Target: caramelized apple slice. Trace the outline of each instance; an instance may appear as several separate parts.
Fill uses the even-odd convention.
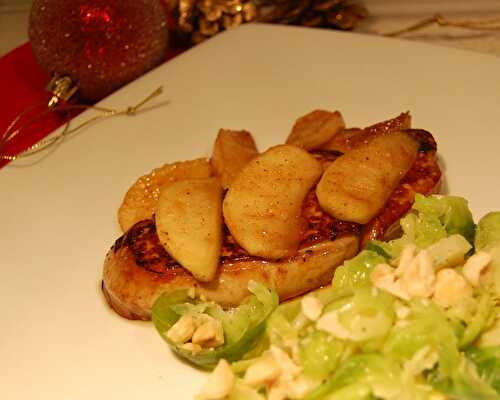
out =
[[[271,148],[248,163],[232,183],[223,203],[223,213],[225,221],[231,233],[240,246],[252,255],[270,259],[277,259],[293,255],[296,251],[300,240],[300,233],[302,225],[301,212],[301,205],[306,195],[320,177],[322,170],[320,163],[311,155],[304,150],[292,145],[280,145]]]
[[[398,131],[411,128],[411,116],[408,111],[394,118],[380,122],[362,129],[358,128],[354,128],[344,129],[336,135],[327,143],[320,148],[323,150],[338,151],[345,153],[353,149],[369,142],[373,138],[381,134]]]
[[[203,179],[188,179],[175,182],[165,187],[161,190],[157,208],[156,218],[157,232],[160,241],[170,255],[178,261],[183,267],[191,272],[196,279],[207,282],[213,279],[218,268],[222,239],[222,188],[216,178],[207,178]]]
[[[320,148],[334,137],[338,132],[342,130],[345,126],[341,113],[337,111],[333,112],[322,110],[315,110],[297,119],[290,134],[285,142],[308,150],[312,150]]]
[[[148,174],[141,176],[128,190],[118,211],[118,219],[121,229],[125,232],[136,223],[142,220],[152,218],[154,213],[161,187],[182,179],[195,178],[206,178],[211,176],[212,172],[210,164],[206,158],[192,160],[167,164],[153,170]]]
[[[356,146],[354,142],[362,142],[358,140],[363,134],[363,130],[359,128],[347,128],[343,129],[328,142],[321,147],[321,150],[336,151],[340,152],[345,153],[351,150]]]
[[[246,164],[258,154],[255,142],[251,134],[246,131],[237,131],[221,129],[218,134],[210,161],[215,173],[219,178],[224,189],[228,188],[236,176]]]
[[[364,224],[370,221],[382,208],[392,192],[416,159],[419,143],[403,131],[377,135],[367,143],[352,150],[340,157],[327,168],[316,188],[316,193],[321,207],[332,216],[339,219]]]

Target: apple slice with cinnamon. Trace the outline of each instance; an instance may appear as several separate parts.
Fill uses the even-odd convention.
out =
[[[308,152],[298,147],[291,145],[280,145],[271,148],[249,162],[238,175],[227,192],[223,205],[223,213],[226,224],[234,238],[249,254],[269,259],[278,259],[291,256],[296,253],[299,242],[303,221],[301,217],[301,206],[306,195],[320,177],[322,172],[321,164]]]
[[[418,141],[404,131],[380,134],[367,143],[352,150],[340,157],[327,168],[316,188],[316,193],[321,207],[332,216],[341,220],[366,224],[380,212],[393,191],[415,161],[419,146]]]
[[[196,279],[207,282],[213,280],[218,267],[222,241],[222,188],[217,178],[206,178],[202,179],[188,179],[175,182],[167,186],[161,190],[157,208],[157,212],[155,216],[158,236],[161,243],[170,255],[186,269],[191,272]]]

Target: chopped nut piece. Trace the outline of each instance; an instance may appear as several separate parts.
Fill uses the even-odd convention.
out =
[[[300,376],[295,379],[287,384],[287,394],[288,398],[293,399],[303,399],[315,386],[314,382],[308,379],[303,376]]]
[[[472,289],[463,276],[454,270],[449,268],[446,268],[438,272],[435,286],[434,299],[437,303],[444,307],[450,307],[457,303],[461,298],[472,295]]]
[[[394,295],[395,296],[408,301],[410,297],[407,292],[403,289],[401,284],[401,280],[397,280],[393,268],[386,264],[378,264],[374,269],[370,277],[373,284],[376,288],[382,289]]]
[[[281,377],[286,380],[290,380],[294,378],[300,374],[301,368],[294,363],[294,362],[286,352],[280,348],[276,346],[272,345],[270,348],[271,354],[277,364],[281,370]]]
[[[416,246],[412,244],[405,246],[400,255],[398,263],[398,267],[395,272],[395,273],[397,277],[401,277],[403,275],[404,271],[406,271],[414,257],[416,248]]]
[[[370,276],[371,282],[375,282],[382,278],[393,274],[394,270],[390,265],[386,264],[379,264],[377,265],[376,265],[372,272]]]
[[[245,374],[244,379],[244,383],[250,386],[256,387],[273,382],[280,376],[281,370],[274,358],[270,356],[263,356],[257,361],[248,368]]]
[[[491,255],[486,252],[478,252],[470,257],[466,262],[463,268],[463,274],[470,284],[475,287],[479,285],[481,276],[486,273],[491,262]]]
[[[195,330],[195,325],[193,317],[190,315],[184,315],[169,329],[166,335],[171,341],[177,344],[182,344],[190,340]]]
[[[285,400],[287,397],[287,391],[284,382],[280,382],[279,384],[273,385],[270,389],[268,393],[268,400]]]
[[[396,316],[400,319],[404,319],[408,317],[411,311],[410,308],[402,304],[401,302],[397,301],[395,304],[395,310]]]
[[[433,295],[435,282],[436,277],[431,258],[426,250],[422,250],[410,263],[403,273],[401,279],[401,287],[412,297],[418,297],[425,298]]]
[[[337,311],[333,311],[325,314],[318,320],[316,325],[317,329],[325,331],[340,339],[349,339],[350,333],[339,320],[339,317]]]
[[[179,346],[182,349],[189,351],[193,354],[195,354],[199,353],[202,349],[202,348],[200,345],[191,343],[192,342],[187,342],[189,343],[185,343]]]
[[[199,400],[219,400],[229,395],[233,386],[235,378],[232,369],[226,360],[221,359],[209,377],[197,398]]]
[[[316,297],[309,295],[311,296],[306,296],[302,298],[301,303],[302,311],[305,316],[310,319],[314,321],[318,319],[321,314],[323,306],[320,300]]]
[[[207,347],[216,347],[224,344],[224,334],[223,330],[222,325],[219,321],[215,319],[210,317],[207,321],[203,323],[197,328],[192,336],[192,342],[206,348]]]

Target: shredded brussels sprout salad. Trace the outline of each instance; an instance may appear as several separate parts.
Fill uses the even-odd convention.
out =
[[[293,301],[278,305],[278,295],[259,283],[251,282],[248,288],[252,294],[246,303],[234,309],[224,310],[218,305],[193,298],[186,290],[163,295],[153,307],[153,321],[159,333],[176,353],[195,365],[212,370],[196,400],[238,399],[243,400],[277,400],[294,399],[317,400],[366,400],[371,399],[426,400],[462,399],[479,400],[500,399],[500,212],[489,213],[475,224],[465,199],[451,196],[417,196],[412,211],[401,220],[402,237],[388,242],[372,242],[360,253],[337,269],[331,287],[321,289]]]

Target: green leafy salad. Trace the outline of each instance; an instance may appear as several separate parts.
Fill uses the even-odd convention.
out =
[[[364,250],[337,269],[331,286],[308,294],[301,298],[278,305],[278,296],[271,290],[256,282],[249,283],[251,295],[245,304],[229,310],[197,298],[186,290],[162,295],[153,307],[153,320],[156,328],[174,352],[199,367],[213,370],[197,396],[198,400],[236,399],[241,400],[274,400],[297,399],[314,400],[423,399],[435,400],[454,399],[481,400],[500,399],[500,212],[489,213],[475,224],[466,201],[458,196],[417,196],[412,211],[401,220],[402,237],[388,242],[371,241]]]

